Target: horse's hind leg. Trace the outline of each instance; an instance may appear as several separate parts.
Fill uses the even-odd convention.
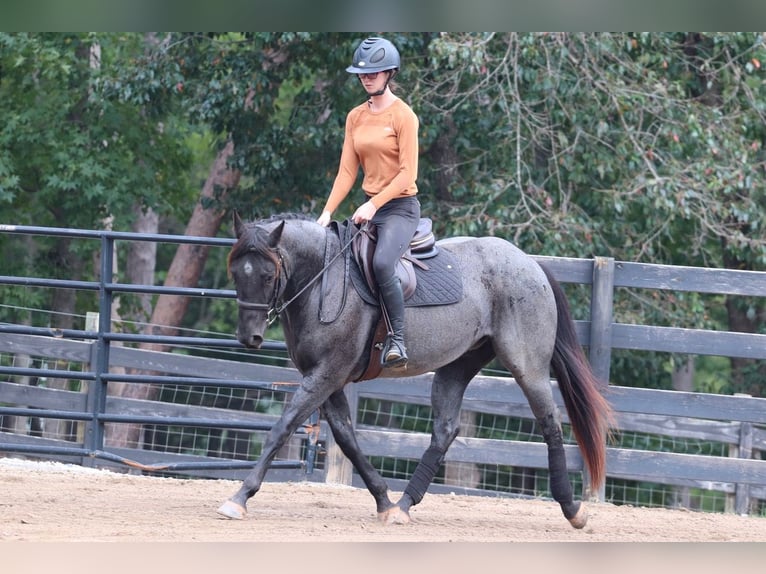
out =
[[[564,515],[575,528],[583,528],[587,521],[587,512],[583,504],[574,500],[572,487],[569,479],[564,447],[564,443],[559,410],[553,398],[548,372],[533,379],[516,373],[515,378],[522,388],[539,425],[548,450],[549,481],[552,496],[560,505]]]
[[[401,498],[393,508],[378,517],[387,524],[410,522],[409,509],[421,501],[444,459],[446,452],[458,434],[460,410],[465,390],[469,382],[494,355],[491,344],[487,343],[481,347],[467,354],[450,364],[436,370],[432,383],[431,398],[434,419],[430,445],[421,458]]]
[[[388,485],[361,450],[356,439],[351,418],[350,409],[347,398],[342,389],[332,394],[324,404],[322,410],[337,443],[345,455],[351,462],[359,473],[376,502],[378,515],[394,506],[388,495]]]

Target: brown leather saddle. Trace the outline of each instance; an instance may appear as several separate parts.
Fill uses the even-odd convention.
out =
[[[432,229],[432,220],[428,218],[421,218],[408,248],[396,265],[396,274],[400,279],[405,301],[416,292],[417,282],[414,265],[427,270],[429,266],[423,261],[435,256],[439,252]],[[377,298],[378,291],[372,264],[377,239],[376,226],[368,221],[352,239],[351,252],[372,294]],[[390,328],[384,308],[372,337],[369,362],[365,371],[357,381],[367,380],[377,377],[382,369],[381,360],[382,354]]]
[[[427,270],[428,266],[423,260],[433,257],[439,252],[432,229],[432,220],[428,218],[420,218],[417,228],[407,250],[396,265],[396,274],[400,279],[405,300],[409,299],[415,292],[417,285],[417,279],[414,269],[414,265]],[[375,250],[377,238],[377,230],[374,224],[367,222],[354,237],[351,246],[352,254],[360,269],[371,292],[377,297],[377,286],[372,265],[372,261]]]

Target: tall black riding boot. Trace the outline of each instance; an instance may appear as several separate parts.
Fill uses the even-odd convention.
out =
[[[408,359],[404,342],[404,301],[402,289],[399,277],[395,277],[386,283],[379,286],[379,291],[391,324],[391,333],[389,337],[389,342],[382,362],[384,367],[395,367],[404,366]]]

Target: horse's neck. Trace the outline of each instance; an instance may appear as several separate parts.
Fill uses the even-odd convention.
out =
[[[288,280],[288,289],[293,294],[298,292],[310,281],[320,274],[325,265],[327,238],[326,233],[322,233],[323,229],[316,225],[316,229],[306,226],[300,226],[282,238],[280,246],[286,260]]]

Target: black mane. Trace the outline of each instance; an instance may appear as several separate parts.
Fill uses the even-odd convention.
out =
[[[250,221],[243,223],[247,232],[240,237],[230,251],[227,261],[227,269],[230,269],[232,261],[244,253],[251,251],[259,252],[276,261],[276,257],[273,252],[265,242],[266,233],[258,228],[259,226],[280,221],[315,221],[315,217],[302,213],[280,213],[255,221]]]
[[[275,214],[251,223],[251,224],[256,225],[266,224],[284,220],[292,220],[315,221],[316,217],[308,215],[304,213],[289,212],[283,213]]]

